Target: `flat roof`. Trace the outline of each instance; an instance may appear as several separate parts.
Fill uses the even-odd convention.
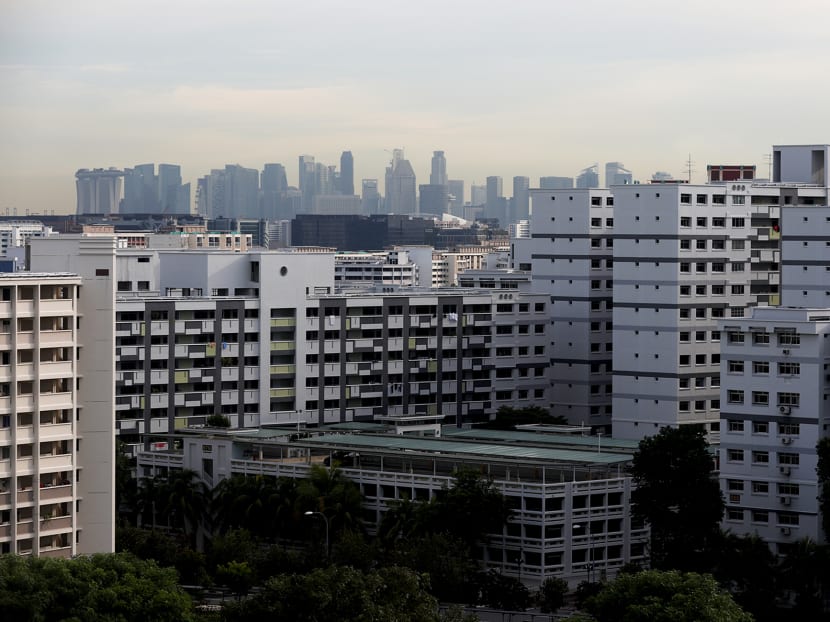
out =
[[[388,452],[392,453],[408,451],[428,454],[461,456],[473,459],[477,458],[507,461],[537,461],[542,462],[609,466],[629,462],[631,458],[630,454],[571,450],[548,447],[455,441],[442,438],[436,438],[401,435],[352,434],[336,435],[325,435],[303,439],[297,443],[306,446],[315,446],[364,451]]]
[[[569,445],[580,449],[592,447],[596,456],[596,447],[602,448],[600,453],[612,453],[616,452],[631,453],[637,450],[639,441],[609,437],[585,436],[570,434],[522,431],[518,430],[510,431],[471,428],[467,429],[460,429],[447,426],[442,431],[442,435],[465,439],[477,439],[501,443],[531,443],[542,446],[556,446]]]

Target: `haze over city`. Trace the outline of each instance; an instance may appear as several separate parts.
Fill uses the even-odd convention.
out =
[[[487,175],[528,175],[534,185],[540,175],[573,175],[592,163],[619,159],[642,181],[659,169],[684,177],[684,163],[691,153],[694,181],[704,181],[706,163],[733,161],[756,165],[764,177],[770,142],[813,142],[826,126],[824,104],[830,92],[825,76],[830,50],[823,1],[803,0],[782,4],[765,1],[723,3],[708,1],[695,3],[615,2],[497,4],[421,2],[400,7],[381,3],[159,2],[0,3],[0,134],[0,208],[67,213],[75,210],[74,170],[84,167],[130,166],[139,162],[177,162],[187,182],[229,162],[259,169],[264,161],[285,163],[292,186],[297,183],[296,156],[308,152],[324,162],[335,162],[343,149],[355,153],[355,178],[382,178],[393,147],[404,147],[420,182],[425,182],[433,149],[446,151],[449,176],[481,184]]]

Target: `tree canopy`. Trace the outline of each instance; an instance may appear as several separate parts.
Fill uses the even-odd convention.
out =
[[[65,559],[22,557],[11,555],[0,556],[0,608],[5,620],[80,620],[92,622],[117,620],[123,622],[152,620],[163,622],[193,621],[192,604],[190,597],[179,589],[175,570],[158,567],[155,562],[140,560],[129,554],[115,553]]]
[[[631,470],[636,488],[632,494],[632,513],[634,517],[648,522],[651,528],[651,558],[654,568],[671,568],[683,570],[696,570],[710,567],[711,555],[719,536],[719,524],[726,506],[713,470],[714,463],[702,430],[691,426],[682,426],[678,428],[665,428],[656,435],[642,440],[633,458]]]
[[[665,572],[652,570],[631,574],[622,574],[587,601],[586,609],[599,622],[750,622],[754,619],[736,604],[730,595],[722,591],[712,576],[674,571]]]

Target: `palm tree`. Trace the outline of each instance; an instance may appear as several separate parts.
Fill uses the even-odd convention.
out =
[[[171,473],[164,485],[162,498],[164,503],[163,510],[171,520],[173,526],[181,529],[184,533],[194,544],[199,527],[205,523],[209,517],[208,511],[211,493],[206,484],[200,480],[196,472],[192,470],[186,469]]]
[[[362,496],[357,485],[343,476],[341,470],[335,467],[325,467],[321,465],[313,465],[309,477],[301,481],[297,489],[296,507],[301,514],[309,510],[323,513],[329,521],[329,527],[333,535],[347,528],[353,531],[363,531],[363,526],[361,517],[362,501]]]
[[[165,480],[157,477],[145,477],[140,480],[136,493],[136,499],[138,514],[138,525],[149,524],[155,529],[158,512],[163,509],[162,504],[162,497],[164,490]]]

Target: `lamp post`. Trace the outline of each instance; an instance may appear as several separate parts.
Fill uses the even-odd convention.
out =
[[[592,536],[590,522],[589,522],[584,525],[580,524],[574,524],[572,529],[577,530],[586,529],[586,533],[588,537],[589,555],[589,561],[586,567],[586,578],[588,583],[592,583],[592,573],[594,565],[592,541]]]
[[[325,524],[326,544],[326,558],[330,557],[329,556],[329,521],[327,517],[322,512],[316,511],[307,511],[303,514],[308,517],[315,516],[319,516],[323,519]]]

